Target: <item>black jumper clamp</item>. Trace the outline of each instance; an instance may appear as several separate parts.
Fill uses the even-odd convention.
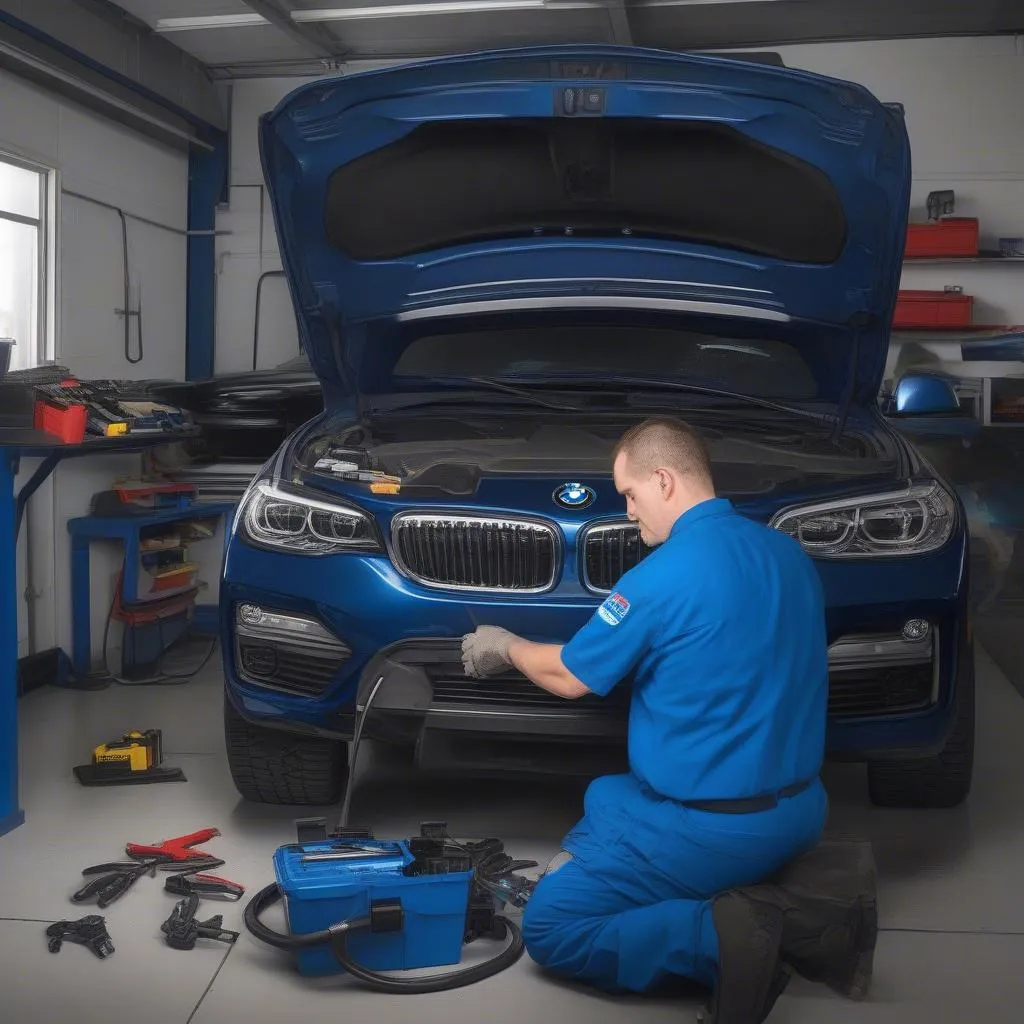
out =
[[[193,891],[188,897],[178,901],[170,916],[161,926],[167,945],[178,950],[192,950],[199,938],[205,938],[232,943],[238,938],[239,932],[227,930],[222,927],[222,915],[217,915],[205,921],[196,921],[195,917],[199,904],[199,895]]]
[[[105,918],[95,915],[90,915],[75,921],[63,920],[47,926],[46,933],[48,940],[48,947],[51,953],[57,953],[65,940],[86,946],[91,949],[98,958],[103,959],[115,952],[114,947],[105,926]]]

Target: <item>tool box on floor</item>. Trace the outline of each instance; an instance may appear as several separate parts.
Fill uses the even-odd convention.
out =
[[[453,870],[433,873],[439,865],[431,865],[428,873],[408,873],[418,856],[418,840],[378,840],[359,838],[355,846],[344,847],[345,840],[331,839],[282,847],[275,852],[274,867],[278,885],[283,896],[288,927],[293,935],[323,930],[340,921],[370,916],[371,912],[399,900],[403,919],[401,930],[357,932],[349,937],[349,953],[363,967],[377,972],[458,964],[461,957],[473,871],[471,862],[441,864]],[[304,975],[335,974],[343,969],[329,946],[316,946],[297,951],[298,969]]]

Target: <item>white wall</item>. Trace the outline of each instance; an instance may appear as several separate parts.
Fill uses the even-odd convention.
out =
[[[988,37],[786,47],[782,54],[789,65],[862,83],[883,101],[905,104],[913,161],[912,220],[926,220],[925,199],[931,190],[954,189],[957,215],[979,217],[982,248],[996,249],[999,236],[1024,236],[1024,40],[1010,37]],[[975,318],[979,323],[1024,323],[1024,265],[963,264],[942,267],[907,265],[902,283],[905,288],[941,289],[945,285],[960,285],[976,297]]]
[[[951,188],[957,193],[957,214],[980,217],[983,247],[995,248],[998,236],[1024,236],[1024,41],[1010,37],[991,37],[786,46],[780,50],[788,66],[862,83],[883,101],[904,103],[913,150],[913,219],[925,220],[925,198],[930,191]],[[251,368],[255,287],[260,271],[279,267],[271,217],[265,206],[261,257],[259,185],[262,181],[256,142],[257,117],[306,80],[300,78],[245,80],[233,85],[231,128],[231,201],[217,225],[238,232],[222,244],[218,293],[217,372]],[[1024,264],[999,267],[983,264],[936,267],[907,266],[903,287],[940,289],[946,284],[958,284],[976,297],[976,320],[999,323],[1024,323]],[[281,282],[270,278],[264,286],[261,318],[259,366],[272,366],[297,351],[297,338],[287,292]]]
[[[185,368],[186,237],[128,219],[128,236],[133,308],[137,307],[141,287],[144,359],[134,366],[124,358],[123,322],[114,311],[124,306],[121,225],[118,213],[66,195],[58,196],[58,264],[60,305],[55,354],[58,362],[87,378],[184,377]],[[188,172],[186,157],[0,71],[0,150],[57,169],[60,187],[121,207],[127,211],[182,230],[186,227]],[[37,593],[35,646],[38,651],[56,645],[71,651],[70,571],[67,519],[88,513],[91,495],[110,486],[115,476],[138,475],[138,458],[108,455],[64,462],[33,498],[19,548],[19,592],[25,589],[26,534],[32,535],[33,587]],[[116,551],[98,549],[93,559],[93,601],[94,649],[98,649],[103,620],[111,597],[111,581],[119,563]],[[27,621],[23,602],[19,624],[20,654],[27,653]],[[26,459],[16,485],[20,486],[37,464]],[[137,333],[132,326],[132,354],[136,355]]]

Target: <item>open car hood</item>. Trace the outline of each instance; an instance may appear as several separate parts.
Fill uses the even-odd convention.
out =
[[[791,328],[808,344],[833,347],[823,391],[831,398],[873,403],[881,381],[902,261],[909,202],[910,155],[902,112],[855,85],[799,71],[739,61],[612,46],[562,46],[520,49],[455,57],[315,82],[296,89],[259,122],[260,153],[303,347],[330,395],[364,389],[379,374],[396,332],[423,330],[429,323],[484,316],[630,310],[674,318],[762,325],[777,337]]]

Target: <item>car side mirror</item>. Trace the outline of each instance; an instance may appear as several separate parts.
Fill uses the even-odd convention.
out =
[[[905,374],[899,381],[894,390],[891,406],[892,414],[897,416],[942,415],[956,414],[960,412],[959,399],[951,381],[940,374],[913,371]]]

